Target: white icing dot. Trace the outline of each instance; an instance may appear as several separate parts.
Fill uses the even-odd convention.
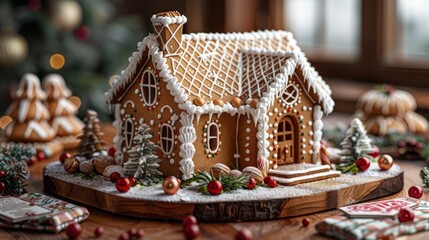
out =
[[[304,118],[303,114],[302,116],[301,114],[299,117],[300,120],[303,120]]]
[[[273,126],[273,124],[269,124],[269,127],[272,128]]]
[[[276,145],[277,145],[277,141],[274,141],[273,144]]]
[[[276,163],[274,166],[273,164],[273,169],[277,169],[278,167],[278,165]]]
[[[301,125],[301,128],[304,129],[307,127],[305,125]]]
[[[274,126],[275,127],[277,128],[278,127],[278,123],[275,123]]]
[[[205,153],[208,154],[209,152],[208,148],[207,150],[206,148]]]
[[[283,113],[286,114],[287,112],[286,108],[285,110],[284,108]]]
[[[301,151],[302,154],[306,154],[306,151],[304,150]]]
[[[269,164],[273,164],[273,161],[271,160],[270,159]]]
[[[125,114],[125,110],[123,109],[121,109],[120,112],[121,115]]]
[[[302,144],[302,148],[306,148],[307,147],[306,144]]]
[[[305,143],[307,141],[305,140],[307,139],[303,138],[302,137],[301,142]]]
[[[251,122],[250,118],[249,120],[248,118],[246,121],[247,124],[250,124]]]
[[[296,113],[298,111],[295,109],[293,109],[293,113]]]
[[[313,124],[312,120],[311,122],[310,120],[308,123],[308,127],[309,125],[311,127]]]
[[[278,108],[274,108],[274,112],[277,113],[278,112]]]
[[[279,114],[278,112],[278,116],[282,116],[282,115],[281,111]]]
[[[150,120],[150,125],[153,126],[154,124],[154,120],[152,120],[154,119]]]
[[[250,137],[248,136],[247,135],[246,140],[250,140]]]
[[[139,89],[137,87],[135,90],[135,94],[138,94],[139,93]]]
[[[278,157],[277,153],[274,153],[273,156],[273,158],[277,158]]]
[[[248,158],[245,158],[245,161],[248,161],[246,162],[250,161],[250,158],[246,157]]]
[[[273,116],[273,113],[271,112],[268,113],[269,116]]]
[[[303,106],[302,109],[304,111],[308,110],[307,109],[307,106]]]
[[[309,134],[311,136],[313,136],[313,131],[310,131]]]
[[[250,133],[251,129],[250,128],[246,128],[246,132],[249,133]]]
[[[207,141],[206,137],[205,139],[204,137],[203,142],[206,143]]]
[[[207,133],[203,133],[203,137],[207,137]]]
[[[273,134],[270,134],[269,137],[271,140],[273,138]]]
[[[286,103],[282,103],[281,105],[282,107],[286,107]]]
[[[312,107],[309,107],[309,111],[312,111]]]
[[[313,154],[314,153],[313,150],[309,150],[309,154]]]
[[[122,150],[122,152],[127,152],[127,148],[125,147],[123,147]]]
[[[170,164],[174,164],[175,162],[175,160],[174,159],[170,159],[169,163],[170,161]]]
[[[309,143],[309,145],[313,145],[314,144],[313,140],[310,140]]]
[[[246,149],[245,153],[248,154],[250,154],[250,150],[248,149]]]
[[[161,119],[162,115],[161,117],[161,114],[158,114],[157,118],[158,116],[158,119]]]
[[[142,124],[144,123],[144,118],[140,118],[139,123]]]
[[[271,146],[267,149],[269,149],[269,151],[273,151],[273,147]]]

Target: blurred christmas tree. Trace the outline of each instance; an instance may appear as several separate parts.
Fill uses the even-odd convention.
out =
[[[108,89],[110,76],[117,74],[128,65],[127,59],[136,48],[136,44],[147,34],[147,30],[136,16],[117,16],[116,11],[122,0],[0,0],[0,79],[1,89],[0,112],[4,113],[6,108],[11,102],[9,95],[10,90],[16,86],[24,73],[31,72],[41,77],[53,72],[61,74],[75,95],[79,96],[82,101],[80,115],[84,115],[85,109],[94,109],[98,112],[101,119],[107,119],[108,111],[104,98],[104,92]]]

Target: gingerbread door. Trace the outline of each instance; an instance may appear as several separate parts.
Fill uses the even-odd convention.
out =
[[[298,141],[298,136],[294,133],[296,133],[296,125],[295,120],[288,116],[286,116],[281,119],[278,126],[277,137],[278,146],[277,150],[278,160],[278,164],[286,164],[295,162],[296,159],[298,159],[297,145]]]

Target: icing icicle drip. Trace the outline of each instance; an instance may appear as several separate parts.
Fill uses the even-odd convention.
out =
[[[196,138],[196,131],[193,125],[193,116],[182,112],[180,115],[180,120],[182,126],[179,131],[180,135],[179,136],[179,141],[181,142],[179,156],[183,159],[179,161],[180,169],[182,173],[182,179],[186,180],[187,179],[191,178],[194,171],[194,166],[193,157],[195,153],[195,148],[193,143],[195,142]]]
[[[113,145],[116,150],[114,158],[115,158],[115,162],[119,165],[122,165],[124,160],[124,156],[122,150],[123,137],[121,129],[122,127],[122,119],[120,111],[121,105],[116,103],[115,108],[115,120],[113,123],[113,125],[117,131],[116,130],[116,134],[113,139]]]
[[[320,105],[316,105],[314,106],[313,119],[314,119],[313,128],[314,133],[313,136],[313,163],[316,163],[320,160],[319,151],[321,145],[322,135],[322,130],[324,125],[322,120],[323,114],[323,112]]]

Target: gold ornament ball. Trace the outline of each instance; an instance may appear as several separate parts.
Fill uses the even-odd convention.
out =
[[[386,154],[383,154],[378,160],[378,164],[380,168],[382,171],[386,171],[390,169],[391,168],[393,164],[393,160],[391,156]]]
[[[14,66],[20,63],[27,57],[28,51],[28,46],[27,42],[24,37],[20,35],[13,32],[0,32],[0,66]]]
[[[50,8],[49,16],[51,20],[53,25],[59,29],[64,30],[72,30],[80,24],[82,20],[82,9],[80,5],[74,0],[58,0],[53,2]]]
[[[166,177],[163,182],[162,187],[166,195],[172,195],[176,194],[180,187],[180,184],[177,178],[173,176],[168,176],[170,177]]]

